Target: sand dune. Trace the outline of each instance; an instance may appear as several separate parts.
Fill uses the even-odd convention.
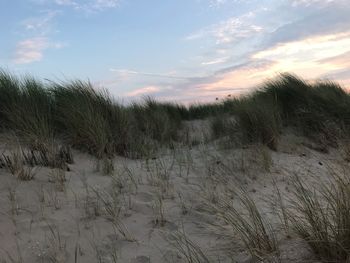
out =
[[[279,259],[283,262],[317,262],[305,243],[294,235],[286,236],[278,216],[275,182],[282,194],[283,198],[291,197],[292,186],[290,181],[295,172],[308,182],[326,180],[330,169],[337,170],[347,167],[339,149],[329,154],[319,153],[305,146],[306,139],[291,134],[282,137],[279,152],[274,152],[260,145],[253,145],[245,148],[225,149],[220,142],[200,145],[190,148],[185,146],[163,151],[153,158],[134,160],[118,157],[113,160],[115,169],[111,175],[105,177],[96,168],[96,161],[89,155],[74,151],[74,162],[65,173],[65,181],[61,183],[57,176],[58,170],[41,167],[34,167],[35,179],[27,182],[19,181],[5,169],[1,169],[1,179],[0,204],[2,213],[0,221],[0,237],[1,258],[13,258],[15,262],[254,262],[238,235],[223,219],[218,216],[213,208],[223,197],[232,199],[232,203],[238,203],[234,190],[238,187],[243,187],[255,202],[272,227],[278,241]],[[267,256],[267,263],[277,259],[276,255]],[[6,150],[11,152],[11,145]]]

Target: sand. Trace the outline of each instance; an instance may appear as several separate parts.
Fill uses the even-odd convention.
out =
[[[276,213],[277,208],[274,181],[285,198],[291,196],[290,178],[296,173],[308,182],[326,180],[330,169],[340,169],[346,165],[339,149],[331,149],[329,153],[320,153],[305,146],[306,139],[292,134],[282,136],[278,151],[274,152],[260,146],[253,145],[242,148],[233,148],[225,147],[226,143],[214,142],[206,144],[199,144],[192,147],[180,146],[174,150],[164,149],[149,160],[134,160],[118,157],[113,160],[115,169],[112,175],[103,175],[93,157],[77,151],[73,152],[74,162],[65,173],[66,182],[58,182],[58,170],[42,167],[35,167],[35,178],[30,181],[18,181],[6,168],[0,170],[0,262],[85,262],[190,262],[176,247],[174,236],[179,235],[186,238],[212,262],[258,262],[259,260],[252,258],[242,243],[238,235],[210,209],[211,202],[215,203],[222,194],[237,186],[245,188],[276,231],[281,262],[317,262],[307,245],[298,236],[286,236]],[[3,144],[3,150],[10,151],[12,146]],[[274,256],[267,257],[265,262],[274,262]],[[206,262],[203,258],[192,262]]]

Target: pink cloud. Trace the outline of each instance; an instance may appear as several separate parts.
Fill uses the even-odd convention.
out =
[[[155,86],[148,86],[138,89],[132,91],[127,93],[126,94],[127,97],[132,97],[136,96],[149,95],[153,93],[157,92],[161,90],[161,87]]]
[[[34,37],[36,38],[32,38],[21,41],[17,44],[14,61],[14,63],[19,64],[25,64],[30,63],[41,60],[43,56],[43,51],[48,48],[49,45],[48,40],[46,37]]]
[[[16,49],[14,58],[13,62],[16,64],[26,64],[42,60],[44,51],[50,48],[58,49],[62,48],[67,45],[60,43],[51,43],[47,37],[35,37],[27,39],[21,41],[16,45]]]

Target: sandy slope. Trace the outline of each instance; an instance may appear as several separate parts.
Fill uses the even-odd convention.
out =
[[[74,151],[75,163],[69,166],[70,171],[65,173],[67,181],[62,186],[51,177],[58,171],[37,166],[35,179],[28,182],[19,182],[5,169],[0,169],[0,258],[9,263],[11,257],[19,262],[115,262],[187,262],[174,246],[171,233],[183,233],[205,253],[211,262],[254,262],[242,245],[238,236],[210,210],[210,202],[215,203],[221,194],[230,194],[230,190],[235,186],[245,186],[275,229],[279,229],[280,224],[275,212],[276,208],[274,187],[272,181],[275,180],[284,197],[289,197],[291,189],[289,181],[295,171],[306,180],[319,180],[327,177],[330,164],[339,170],[344,164],[339,150],[333,150],[327,154],[316,152],[304,146],[305,139],[290,135],[283,137],[278,152],[272,152],[259,146],[253,146],[242,149],[224,149],[222,144],[199,145],[189,149],[184,147],[173,150],[164,150],[157,158],[149,160],[131,160],[120,158],[114,159],[115,171],[113,176],[104,176],[96,168],[96,162],[91,156]],[[304,243],[296,237],[287,238],[281,228],[277,233],[283,262],[316,262]],[[106,209],[106,204],[113,212],[118,214],[118,219],[114,223]],[[274,259],[270,258],[266,262],[270,262]],[[164,215],[163,221],[160,210]]]

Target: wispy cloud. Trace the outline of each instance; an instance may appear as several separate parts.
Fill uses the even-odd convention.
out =
[[[52,30],[52,20],[57,16],[58,12],[59,11],[54,11],[50,10],[48,11],[47,11],[43,14],[39,16],[35,17],[28,18],[21,22],[21,24],[24,28],[24,29],[30,33],[35,33],[41,35],[45,35],[49,34]]]
[[[349,47],[349,51],[345,51],[345,52],[338,55],[332,57],[328,57],[320,60],[319,62],[322,63],[334,64],[340,66],[338,67],[346,68],[348,67],[350,71],[350,49]]]
[[[43,56],[43,52],[48,49],[58,49],[62,48],[66,45],[62,43],[53,43],[46,37],[33,37],[35,38],[31,38],[23,40],[18,43],[17,44],[15,53],[13,61],[16,64],[26,64],[42,60]]]
[[[238,16],[231,17],[225,20],[203,28],[187,36],[185,39],[192,42],[197,41],[199,45],[204,46],[201,50],[202,54],[190,58],[194,61],[197,61],[200,65],[214,67],[225,66],[233,61],[236,63],[242,62],[247,54],[251,52],[251,49],[256,49],[257,40],[268,33],[263,24],[257,22],[256,16],[265,10],[264,8],[259,8],[257,9]]]
[[[261,59],[264,58],[282,59],[299,60],[318,60],[336,56],[350,50],[350,31],[336,34],[328,34],[320,36],[313,36],[305,38],[301,40],[292,41],[273,46],[257,53],[253,55],[253,58]]]
[[[265,79],[272,77],[279,73],[288,71],[296,73],[307,78],[315,78],[325,75],[339,77],[341,73],[344,79],[350,80],[349,64],[348,60],[350,52],[350,36],[349,32],[350,22],[350,7],[347,0],[286,0],[276,2],[274,6],[262,7],[240,16],[230,18],[226,20],[201,29],[188,36],[187,40],[201,40],[206,43],[210,42],[214,44],[206,46],[207,52],[200,56],[205,59],[199,62],[202,66],[209,65],[215,71],[200,78],[190,78],[184,82],[174,84],[172,89],[167,91],[173,95],[181,94],[181,98],[195,96],[200,93],[202,97],[211,98],[229,93],[241,93],[256,85]],[[281,19],[281,14],[285,14],[288,9],[288,21]],[[226,1],[218,1],[217,5],[224,4]],[[223,54],[218,54],[217,50],[224,50]]]
[[[226,3],[228,1],[226,0],[210,0],[209,4],[210,4],[211,7],[217,7],[222,5]]]
[[[144,72],[136,71],[124,69],[115,69],[111,68],[110,71],[112,72],[116,72],[120,77],[124,77],[124,78],[131,75],[140,75],[150,77],[163,78],[176,79],[181,80],[188,79],[185,77],[178,76],[171,74],[163,74]]]
[[[211,65],[220,64],[225,62],[230,58],[228,57],[221,57],[223,58],[218,58],[213,60],[202,62],[201,65],[208,66],[206,65]]]
[[[224,4],[233,3],[247,2],[252,0],[209,0],[209,6],[212,7],[220,7],[224,5]],[[202,0],[197,0],[200,1]]]
[[[147,86],[131,91],[132,92],[127,92],[125,95],[128,97],[142,96],[149,95],[153,94],[161,90],[163,88],[156,86]]]
[[[187,40],[193,40],[205,38],[213,38],[217,44],[227,44],[235,42],[240,40],[245,39],[263,31],[262,26],[257,25],[253,24],[250,20],[254,15],[253,11],[244,15],[237,17],[233,17],[214,25],[207,27],[196,32],[186,37]]]
[[[14,61],[15,64],[26,64],[41,60],[43,56],[43,51],[48,48],[49,44],[47,38],[43,37],[38,37],[36,38],[27,39],[22,41],[21,41],[17,44]]]
[[[80,10],[88,12],[93,12],[102,11],[108,9],[114,8],[118,6],[120,2],[120,0],[55,0],[56,5],[71,7],[76,10]]]
[[[159,67],[157,56],[161,56],[157,49],[147,49],[149,45],[144,45],[145,51],[155,52],[149,56],[139,56],[142,61],[138,65],[132,54],[127,54],[131,59],[125,62],[125,66],[118,64],[121,68],[110,68],[110,80],[104,84],[118,95],[123,94],[129,97],[151,94],[160,98],[197,99],[214,99],[218,96],[243,93],[256,85],[266,78],[270,78],[281,72],[290,71],[307,78],[316,78],[320,76],[329,76],[350,81],[349,61],[350,57],[350,9],[349,0],[195,0],[206,6],[204,11],[210,11],[210,15],[205,19],[206,14],[193,14],[197,21],[190,26],[201,25],[192,31],[182,31],[181,48],[176,46],[180,41],[162,42],[161,37],[157,45],[174,50],[175,59],[160,62],[168,69],[170,61],[177,65],[176,72],[158,71]],[[41,60],[48,49],[59,48],[62,44],[54,44],[52,40],[52,30],[57,14],[53,13],[25,20],[22,25],[28,34],[17,45],[15,61],[20,64]],[[72,15],[72,10],[76,10],[80,13],[98,13],[117,8],[123,0],[35,0],[41,2],[45,6]],[[123,62],[124,56],[118,56],[123,52],[133,52],[134,48],[129,41],[137,46],[148,35],[144,34],[135,42],[133,32],[127,32],[129,37],[120,46],[124,50],[112,53]],[[173,31],[174,27],[165,21],[161,28],[165,27],[172,37],[176,38],[179,30]],[[143,13],[148,14],[147,7],[154,8],[163,4],[161,0],[157,3],[150,3],[140,15],[140,22],[144,20]],[[101,50],[101,57],[107,55],[108,50]],[[216,19],[212,25],[206,23]],[[123,25],[118,30],[123,33]],[[118,23],[126,22],[118,19]],[[155,57],[155,61],[148,61]]]
[[[206,77],[189,79],[186,83],[177,84],[175,89],[181,89],[183,92],[174,92],[186,97],[195,96],[196,92],[205,98],[212,98],[216,96],[224,96],[228,94],[240,94],[259,84],[265,79],[273,77],[282,72],[293,72],[309,79],[314,79],[320,77],[325,77],[334,78],[338,80],[343,80],[342,84],[350,85],[350,73],[349,69],[350,47],[350,32],[326,35],[306,38],[301,40],[289,42],[269,48],[265,50],[253,53],[247,60],[247,62],[232,66],[220,69]]]
[[[309,37],[326,35],[327,34],[334,34],[348,31],[350,26],[350,15],[349,17],[350,7],[348,1],[337,0],[327,5],[319,5],[315,4],[314,6],[297,8],[293,11],[297,17],[291,21],[288,22],[281,25],[267,35],[261,44],[263,48],[270,47],[277,44],[289,42],[304,39]],[[316,0],[312,3],[324,2],[331,2],[324,0]],[[301,13],[299,16],[298,13]],[[306,12],[306,14],[302,13]]]
[[[39,61],[43,59],[44,52],[49,49],[59,49],[68,45],[61,42],[52,41],[50,37],[53,33],[55,33],[52,25],[54,20],[59,13],[58,11],[48,10],[50,11],[40,12],[39,16],[27,18],[20,23],[23,39],[18,42],[15,49],[13,59],[14,64],[27,64]]]
[[[315,5],[327,5],[333,3],[337,1],[340,2],[345,0],[290,0],[293,6],[297,6],[302,5],[306,6]]]
[[[350,32],[337,33],[319,36],[313,36],[298,40],[276,45],[261,51],[256,51],[246,58],[245,62],[230,66],[223,67],[209,74],[199,77],[188,78],[182,81],[154,82],[152,85],[160,87],[167,87],[166,91],[162,89],[156,90],[151,94],[160,98],[169,97],[183,101],[190,100],[213,100],[217,97],[223,97],[229,94],[233,94],[237,95],[247,92],[258,85],[265,80],[273,77],[282,72],[293,72],[303,77],[310,79],[315,79],[321,77],[340,80],[342,84],[350,86],[350,72],[349,68],[350,48]],[[142,93],[136,93],[135,97]]]

